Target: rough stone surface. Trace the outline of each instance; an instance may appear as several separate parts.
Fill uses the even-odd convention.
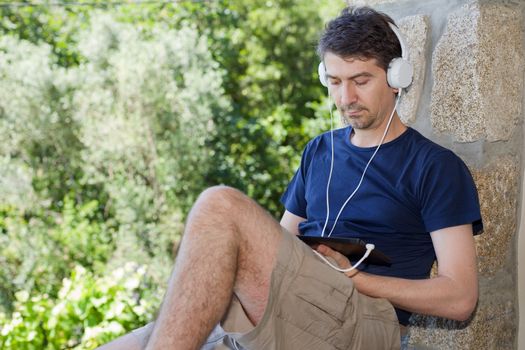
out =
[[[523,68],[524,64],[523,51],[521,12],[512,6],[499,3],[480,4],[476,2],[465,5],[448,17],[446,29],[435,50],[433,58],[433,70],[434,82],[431,107],[431,122],[436,131],[453,133],[459,142],[469,142],[481,139],[492,141],[509,140],[521,114],[523,87]]]
[[[509,299],[503,301],[501,295],[496,298],[482,297],[473,316],[468,321],[462,322],[447,320],[442,318],[414,315],[411,320],[410,335],[410,344],[415,346],[422,345],[427,349],[460,349],[464,350],[495,349],[514,349],[514,338],[516,334],[516,317],[514,303]]]
[[[517,211],[519,168],[519,159],[508,156],[502,158],[478,171],[473,171],[473,175],[479,194],[482,215],[484,222],[484,233],[476,237],[479,271],[481,275],[491,276],[502,268],[506,259],[509,255],[509,248],[515,237],[517,222]]]
[[[419,15],[402,18],[398,23],[400,30],[404,37],[408,47],[409,59],[414,68],[414,75],[412,84],[403,96],[400,103],[398,110],[401,120],[407,124],[411,124],[415,122],[418,105],[420,100],[424,84],[426,65],[426,50],[429,27],[430,27],[428,16]]]

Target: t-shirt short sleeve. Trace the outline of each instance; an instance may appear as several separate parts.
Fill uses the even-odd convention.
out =
[[[473,224],[474,235],[482,232],[479,203],[477,192],[474,182],[469,170],[460,158],[450,151],[446,150],[438,153],[428,163],[420,177],[420,182],[418,186],[418,195],[421,206],[421,213],[427,232],[431,232],[448,227],[469,223]]]
[[[307,217],[306,186],[306,176],[311,160],[310,152],[314,141],[311,141],[306,147],[302,154],[301,163],[281,198],[281,201],[286,209],[288,211],[295,215],[305,218]]]

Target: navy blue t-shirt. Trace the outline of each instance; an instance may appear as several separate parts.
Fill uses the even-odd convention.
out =
[[[331,237],[354,237],[373,244],[391,259],[391,266],[363,264],[358,269],[374,274],[412,279],[427,279],[436,256],[429,232],[472,222],[475,235],[483,230],[477,191],[469,170],[460,158],[451,151],[434,143],[410,127],[404,133],[394,140],[382,145],[369,167],[360,188],[344,209],[337,222]],[[281,201],[289,212],[307,219],[299,225],[300,234],[312,236],[321,236],[326,216],[326,187],[330,170],[331,152],[330,132],[326,132],[309,142],[303,154],[300,166],[282,197]],[[325,234],[327,236],[342,205],[357,186],[365,167],[377,147],[361,148],[350,143],[351,127],[334,130],[334,168],[329,190],[330,206],[330,216]],[[395,309],[401,324],[408,324],[410,313],[403,310]]]

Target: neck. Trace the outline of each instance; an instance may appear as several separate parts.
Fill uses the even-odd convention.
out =
[[[388,121],[389,120],[385,120],[379,127],[371,129],[354,129],[350,137],[352,144],[358,147],[375,147],[380,143],[387,125]],[[393,119],[387,134],[384,139],[383,144],[391,141],[395,139],[405,132],[408,128],[401,121],[396,113],[393,117]]]

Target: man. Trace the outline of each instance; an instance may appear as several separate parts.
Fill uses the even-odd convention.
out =
[[[283,196],[286,210],[279,224],[254,202],[238,191],[227,187],[215,187],[207,190],[199,197],[189,216],[178,256],[159,315],[154,325],[106,345],[103,349],[140,348],[147,343],[146,349],[190,349],[209,348],[226,333],[225,342],[234,348],[259,349],[399,349],[401,330],[413,312],[460,320],[467,320],[477,303],[477,269],[473,234],[481,229],[481,219],[475,186],[465,165],[451,152],[433,143],[402,123],[395,111],[396,97],[401,88],[389,85],[387,74],[392,60],[401,56],[400,41],[389,23],[390,17],[367,8],[349,8],[327,25],[318,47],[329,92],[348,127],[318,136],[308,144],[303,155],[301,165]],[[298,234],[339,237],[354,237],[373,244],[391,258],[391,266],[366,265],[357,270],[340,273],[330,267],[294,235]],[[352,266],[346,257],[324,245],[319,245],[315,250],[342,269]],[[428,278],[432,263],[437,258],[437,276]]]

